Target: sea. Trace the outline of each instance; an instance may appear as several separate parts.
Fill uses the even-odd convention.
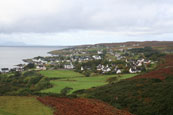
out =
[[[3,68],[10,68],[8,69],[15,67],[15,65],[21,64],[25,63],[23,61],[23,59],[27,59],[32,58],[39,56],[49,56],[51,55],[47,53],[54,50],[59,50],[64,48],[66,47],[50,46],[13,46],[9,47],[2,46],[0,48],[0,71],[2,67]]]

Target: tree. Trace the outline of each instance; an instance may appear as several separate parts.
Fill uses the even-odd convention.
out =
[[[61,91],[61,95],[66,96],[72,89],[73,91],[73,88],[67,87],[63,88]]]
[[[21,75],[21,73],[19,72],[15,72],[14,75],[16,77],[20,77]]]
[[[85,71],[84,74],[87,78],[88,77],[90,76],[90,72],[89,71]]]
[[[30,63],[24,68],[30,69],[35,68],[35,64],[34,63]]]

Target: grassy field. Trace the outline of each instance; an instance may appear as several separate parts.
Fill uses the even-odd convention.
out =
[[[100,86],[108,84],[107,79],[114,77],[118,77],[118,79],[116,80],[126,79],[134,76],[137,74],[124,74],[119,77],[117,76],[119,75],[102,75],[90,77],[85,77],[79,73],[78,73],[71,71],[60,70],[56,71],[41,71],[41,74],[50,78],[61,78],[63,79],[54,80],[50,80],[51,84],[53,84],[53,87],[45,90],[40,91],[46,93],[60,93],[60,92],[63,88],[68,87],[73,88],[70,93],[71,93],[78,90],[84,89],[88,89],[94,87]]]
[[[68,87],[73,88],[73,90],[71,90],[71,94],[74,91],[82,89],[87,89],[93,87],[99,86],[107,84],[107,82],[105,82],[107,78],[113,77],[116,75],[110,75],[106,76],[92,77],[84,77],[72,78],[68,79],[54,80],[51,81],[51,84],[53,84],[53,87],[49,89],[43,90],[42,92],[50,93],[48,92],[55,93],[60,93],[60,92],[63,88]]]
[[[137,75],[138,74],[125,74],[121,75],[118,79],[118,81],[121,80],[130,78]]]
[[[0,96],[0,115],[53,115],[53,110],[51,108],[47,107],[41,103],[34,97],[29,97],[13,96]]]
[[[66,78],[79,77],[84,76],[82,74],[69,70],[48,70],[46,71],[40,71],[41,74],[49,78]]]

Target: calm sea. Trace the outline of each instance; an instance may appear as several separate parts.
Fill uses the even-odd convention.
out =
[[[45,46],[37,47],[30,47],[26,46],[28,47],[0,47],[0,69],[5,67],[6,68],[10,68],[14,67],[14,65],[20,64],[24,62],[21,60],[31,58],[38,56],[46,56],[50,55],[48,53],[49,51],[63,49],[63,47],[46,47],[48,46],[44,47]]]

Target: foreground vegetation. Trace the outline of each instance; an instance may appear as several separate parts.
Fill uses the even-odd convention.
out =
[[[172,108],[173,102],[173,65],[172,58],[173,60],[173,55],[171,56],[167,56],[165,62],[159,66],[159,68],[143,75],[137,76],[133,78],[126,80],[121,80],[120,82],[114,83],[99,87],[81,91],[77,91],[73,94],[83,97],[97,99],[101,100],[110,104],[115,107],[119,108],[120,109],[124,109],[128,110],[132,113],[138,115],[172,115],[173,113],[173,106]]]
[[[172,99],[173,95],[173,81],[172,76],[167,78],[167,80],[163,81],[161,81],[157,79],[146,79],[128,80],[120,81],[119,83],[111,84],[101,87],[93,89],[86,91],[83,95],[85,94],[85,97],[90,98],[98,99],[106,102],[120,109],[127,109],[132,113],[139,115],[155,115],[153,114],[160,115],[172,115],[173,113],[173,107],[172,109],[173,101]]]
[[[34,97],[30,97],[8,96],[0,96],[0,115],[51,115],[53,114],[53,110],[51,108],[47,107],[41,103]]]
[[[86,48],[82,49],[83,53],[79,50],[72,49],[68,49],[59,57],[47,57],[39,62],[41,57],[38,57],[37,63],[29,63],[21,72],[11,71],[8,73],[4,72],[0,73],[0,115],[31,115],[47,115],[52,114],[52,110],[39,103],[33,95],[37,95],[37,99],[43,103],[57,109],[58,113],[61,109],[63,114],[66,107],[67,112],[70,108],[72,113],[75,111],[80,109],[80,105],[86,104],[87,109],[90,113],[91,109],[95,111],[94,107],[97,107],[94,99],[92,104],[89,104],[87,98],[82,104],[80,99],[58,98],[61,97],[81,97],[90,98],[103,101],[117,108],[130,111],[132,113],[138,115],[173,115],[173,109],[172,107],[173,103],[173,55],[169,55],[164,59],[165,54],[162,53],[157,50],[150,47],[132,48],[126,48],[121,51],[121,49],[111,50],[96,46],[94,50]],[[76,105],[73,110],[71,101]],[[73,56],[68,55],[73,51]],[[66,61],[71,62],[70,65],[64,61]],[[74,64],[74,68],[66,68],[72,66]],[[61,101],[58,104],[55,100]],[[99,57],[100,55],[101,59],[94,59]],[[81,103],[76,104],[77,100]],[[42,69],[38,67],[46,67]],[[38,65],[43,63],[43,65]],[[159,65],[159,67],[155,67]],[[96,49],[101,48],[103,49]],[[27,96],[29,97],[22,97]]]
[[[49,81],[50,80],[40,74],[36,73],[38,72],[32,71],[26,71],[28,72],[21,73],[17,72],[12,75],[8,76],[4,76],[4,74],[1,74],[0,77],[0,95],[27,95],[32,94],[38,92],[43,89],[45,89],[51,87],[52,87],[52,86]]]
[[[94,75],[89,77],[85,77],[84,75],[77,72],[75,72],[71,70],[48,70],[44,71],[28,71],[21,73],[17,72],[9,75],[4,74],[0,74],[0,95],[43,95],[60,94],[64,91],[62,90],[68,90],[68,93],[65,94],[70,94],[75,91],[105,85],[109,83],[109,79],[114,79],[117,83],[117,81],[135,76],[137,74],[133,74],[111,75]]]

